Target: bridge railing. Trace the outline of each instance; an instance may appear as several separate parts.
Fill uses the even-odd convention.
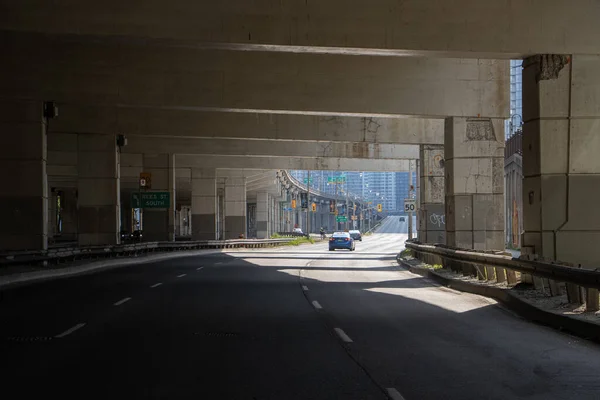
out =
[[[527,282],[531,283],[535,280],[549,289],[551,296],[557,296],[566,293],[570,303],[578,304],[585,303],[588,311],[599,311],[600,270],[585,269],[570,264],[546,261],[532,256],[531,259],[524,259],[525,255],[517,259],[503,252],[488,252],[451,248],[447,246],[424,244],[414,241],[406,241],[406,248],[410,250],[414,257],[428,264],[435,265],[441,265],[445,268],[449,268],[464,275],[472,275],[479,279],[501,283],[505,282],[512,286],[520,282]]]
[[[247,248],[255,248],[277,246],[290,242],[291,238],[283,238],[279,239],[246,239],[224,240],[190,241],[166,242],[144,242],[118,245],[102,246],[68,247],[56,248],[40,251],[27,251],[4,253],[0,254],[0,268],[15,265],[49,265],[70,262],[85,259],[112,258],[134,256],[147,253],[210,249]]]

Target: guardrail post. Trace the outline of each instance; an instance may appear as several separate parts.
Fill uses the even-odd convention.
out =
[[[558,282],[554,280],[548,279],[548,282],[550,290],[550,295],[553,296],[560,296],[562,293],[561,286],[560,282]]]
[[[491,281],[496,279],[495,268],[491,266],[487,266],[486,264],[485,268],[486,276],[487,280]]]
[[[600,310],[600,298],[598,289],[588,288],[586,288],[586,311],[589,312],[595,312]]]
[[[578,285],[570,283],[566,283],[567,295],[567,296],[569,303],[576,304],[581,304],[582,300],[580,288]]]
[[[498,267],[496,267],[495,270],[496,275],[496,279],[498,283],[502,283],[507,281],[506,269]]]

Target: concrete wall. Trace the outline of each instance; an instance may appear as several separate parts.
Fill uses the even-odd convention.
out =
[[[455,0],[450,4],[436,0],[384,0],[369,4],[339,0],[329,0],[325,3],[300,0],[253,2],[234,0],[215,2],[182,2],[166,3],[155,0],[131,0],[127,8],[118,0],[109,0],[101,2],[59,0],[51,2],[36,0],[25,2],[7,2],[0,18],[1,25],[6,29],[86,35],[115,37],[128,36],[143,38],[145,42],[155,39],[170,39],[157,43],[186,45],[217,44],[229,48],[299,51],[344,52],[367,54],[453,54],[518,58],[518,54],[567,53],[599,54],[600,31],[595,21],[600,11],[600,4],[593,0],[580,0],[575,4],[568,0],[540,0],[518,1],[492,0]],[[272,46],[265,49],[262,44]]]
[[[600,248],[596,245],[600,240],[600,210],[597,205],[600,194],[600,163],[597,156],[600,145],[600,101],[600,58],[595,56],[574,56],[570,59],[560,56],[545,55],[526,59],[523,77],[524,93],[523,111],[525,123],[523,131],[523,188],[524,226],[523,247],[542,256],[596,268],[600,260]]]

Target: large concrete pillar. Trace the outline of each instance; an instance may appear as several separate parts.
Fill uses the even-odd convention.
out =
[[[446,244],[446,237],[445,206],[444,202],[445,196],[445,187],[444,148],[440,145],[420,145],[419,178],[420,204],[418,227],[418,239],[424,243],[435,243]]]
[[[256,215],[256,227],[257,233],[256,237],[259,239],[265,239],[269,237],[269,225],[271,213],[270,197],[267,192],[257,192]]]
[[[120,164],[115,135],[89,134],[77,134],[78,172],[77,184],[78,188],[78,241],[80,246],[91,245],[118,244],[120,240]]]
[[[247,237],[246,214],[247,207],[246,202],[246,178],[242,177],[228,177],[225,182],[225,219],[224,223],[225,239],[237,239],[242,234]]]
[[[166,192],[170,192],[170,207],[166,209],[145,208],[143,211],[143,230],[144,240],[149,241],[173,241],[175,234],[176,184],[175,155],[171,154],[143,154],[144,172],[151,174],[151,191]]]
[[[217,221],[218,215],[217,204],[218,200],[217,191],[216,169],[200,169],[192,168],[191,173],[192,199],[191,201],[192,205],[191,209],[192,215],[192,240],[214,240],[218,239],[217,232]]]
[[[13,101],[0,101],[0,130],[2,147],[0,145],[0,177],[2,184],[0,188],[0,250],[46,249],[48,241],[48,197],[46,167],[47,154],[46,137],[46,122],[43,116],[43,102]]]
[[[444,148],[446,181],[445,182],[446,226],[447,244],[455,247],[481,250],[488,249],[504,250],[505,246],[504,239],[504,182],[503,177],[504,155],[504,121],[500,119],[470,118],[456,118],[452,117],[445,120],[445,144]]]
[[[571,60],[564,56],[544,55],[529,58],[524,61],[523,85],[524,91],[523,113],[525,122],[523,132],[523,197],[524,231],[522,247],[541,256],[595,268],[600,262],[600,210],[597,203],[600,196],[600,118],[600,56],[573,56]]]

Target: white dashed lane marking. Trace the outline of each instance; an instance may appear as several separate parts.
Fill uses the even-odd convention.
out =
[[[388,394],[392,400],[405,400],[405,398],[394,388],[388,388],[387,390]]]
[[[162,285],[162,283],[157,283],[155,284],[149,287],[154,288],[155,288]]]
[[[303,285],[302,287],[303,291],[308,291],[309,290],[307,286]]]
[[[319,301],[313,301],[312,303],[315,308],[318,309],[322,309],[322,306],[317,302]]]
[[[68,335],[85,326],[87,324],[83,323],[79,323],[71,328],[55,336],[57,338],[62,338]]]
[[[177,278],[181,278],[186,276],[188,274],[180,274],[182,275],[178,275]]]
[[[116,306],[119,306],[128,301],[132,299],[129,297],[127,297],[113,304]]]
[[[353,342],[351,338],[340,328],[334,328],[335,331],[342,340],[347,343],[351,343]]]

